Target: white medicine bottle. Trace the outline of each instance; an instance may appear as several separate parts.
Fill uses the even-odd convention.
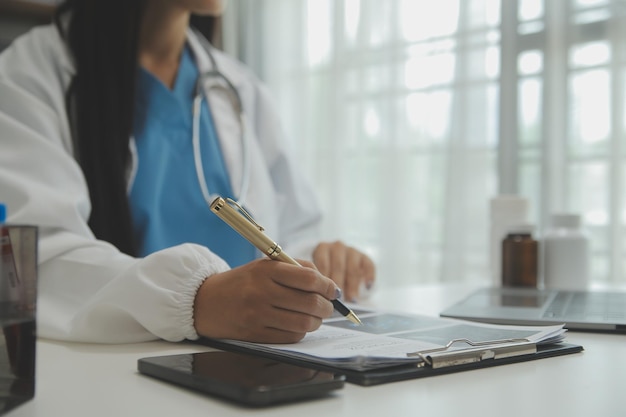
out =
[[[546,288],[552,288],[576,290],[585,289],[589,281],[589,242],[587,237],[581,229],[581,216],[574,214],[554,214],[551,218],[551,226],[546,232],[543,239],[543,255],[544,259],[543,266],[544,284]]]

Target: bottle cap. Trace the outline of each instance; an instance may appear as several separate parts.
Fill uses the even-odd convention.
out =
[[[4,223],[6,220],[6,205],[2,203],[0,203],[0,224]]]
[[[551,217],[553,227],[558,228],[579,228],[581,224],[581,216],[577,214],[560,213],[558,214],[553,214]]]
[[[490,200],[490,205],[491,215],[514,215],[525,218],[528,211],[528,200],[523,197],[515,195],[498,195]]]
[[[532,224],[526,223],[522,223],[518,224],[514,224],[507,227],[507,234],[531,234],[534,232],[535,228],[536,227]]]

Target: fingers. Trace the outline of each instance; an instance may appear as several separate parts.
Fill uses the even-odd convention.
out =
[[[353,301],[357,299],[361,287],[371,288],[375,279],[375,265],[368,256],[353,248],[348,246],[341,242],[337,241],[332,243],[320,243],[314,252],[314,262],[321,273],[329,277],[337,283],[343,290],[346,299]]]
[[[340,288],[345,289],[345,258],[346,246],[340,242],[335,242],[331,243],[320,243],[314,251],[314,263],[318,269],[322,274],[331,278]]]
[[[351,248],[346,251],[345,274],[345,295],[348,300],[353,301],[359,296],[360,283],[364,272],[360,269],[362,254]]]
[[[292,343],[300,340],[309,332],[317,330],[322,325],[322,318],[309,314],[277,307],[271,306],[268,308],[250,308],[240,312],[242,316],[240,323],[239,331],[241,339],[265,343]],[[330,314],[332,314],[332,304],[326,301],[330,306]]]
[[[305,260],[298,259],[297,262],[302,266],[318,270],[317,269],[316,265],[312,262]]]
[[[333,306],[326,298],[316,293],[297,290],[287,287],[281,287],[276,289],[271,304],[274,308],[291,312],[298,312],[310,316],[320,321],[331,316],[333,312]],[[285,327],[291,330],[301,330],[300,328],[296,329]]]
[[[363,281],[365,288],[369,290],[373,287],[375,281],[376,273],[376,268],[374,262],[368,257],[366,256],[361,259],[361,269],[363,272]]]
[[[319,294],[328,300],[332,300],[338,297],[338,287],[334,281],[322,275],[317,269],[292,265],[284,263],[278,263],[275,266],[275,271],[272,276],[272,280],[278,284],[292,289],[296,289],[305,292]],[[266,261],[270,263],[275,261]]]

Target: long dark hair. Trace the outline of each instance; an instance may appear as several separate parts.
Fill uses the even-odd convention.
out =
[[[137,255],[137,248],[133,236],[132,219],[127,192],[127,174],[131,164],[129,142],[133,127],[140,23],[146,0],[66,0],[57,8],[54,19],[73,56],[76,72],[66,94],[66,102],[72,134],[75,156],[83,171],[89,190],[92,209],[89,221],[89,226],[97,238],[112,243],[121,251],[130,255]],[[211,39],[215,26],[213,18],[194,18],[193,23],[201,28],[201,32]]]

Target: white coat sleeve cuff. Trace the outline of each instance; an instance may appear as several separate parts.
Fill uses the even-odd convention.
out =
[[[212,275],[226,271],[230,268],[225,261],[212,253],[211,252],[210,261],[205,257],[198,256],[198,268],[191,274],[191,279],[182,281],[181,300],[179,314],[179,318],[181,325],[182,333],[180,336],[181,339],[195,340],[199,338],[194,325],[194,304],[196,295],[198,290],[204,281],[206,279]]]
[[[157,274],[170,282],[163,282],[162,292],[173,291],[172,297],[165,296],[166,303],[171,302],[169,306],[165,305],[162,310],[164,314],[172,313],[173,318],[162,317],[162,321],[148,319],[144,324],[150,332],[163,339],[173,341],[177,341],[185,339],[194,340],[199,338],[194,325],[194,303],[197,291],[202,284],[209,276],[226,271],[230,268],[225,261],[205,247],[191,244],[185,244],[156,253],[144,259],[145,264],[139,272],[139,276],[154,281]]]

